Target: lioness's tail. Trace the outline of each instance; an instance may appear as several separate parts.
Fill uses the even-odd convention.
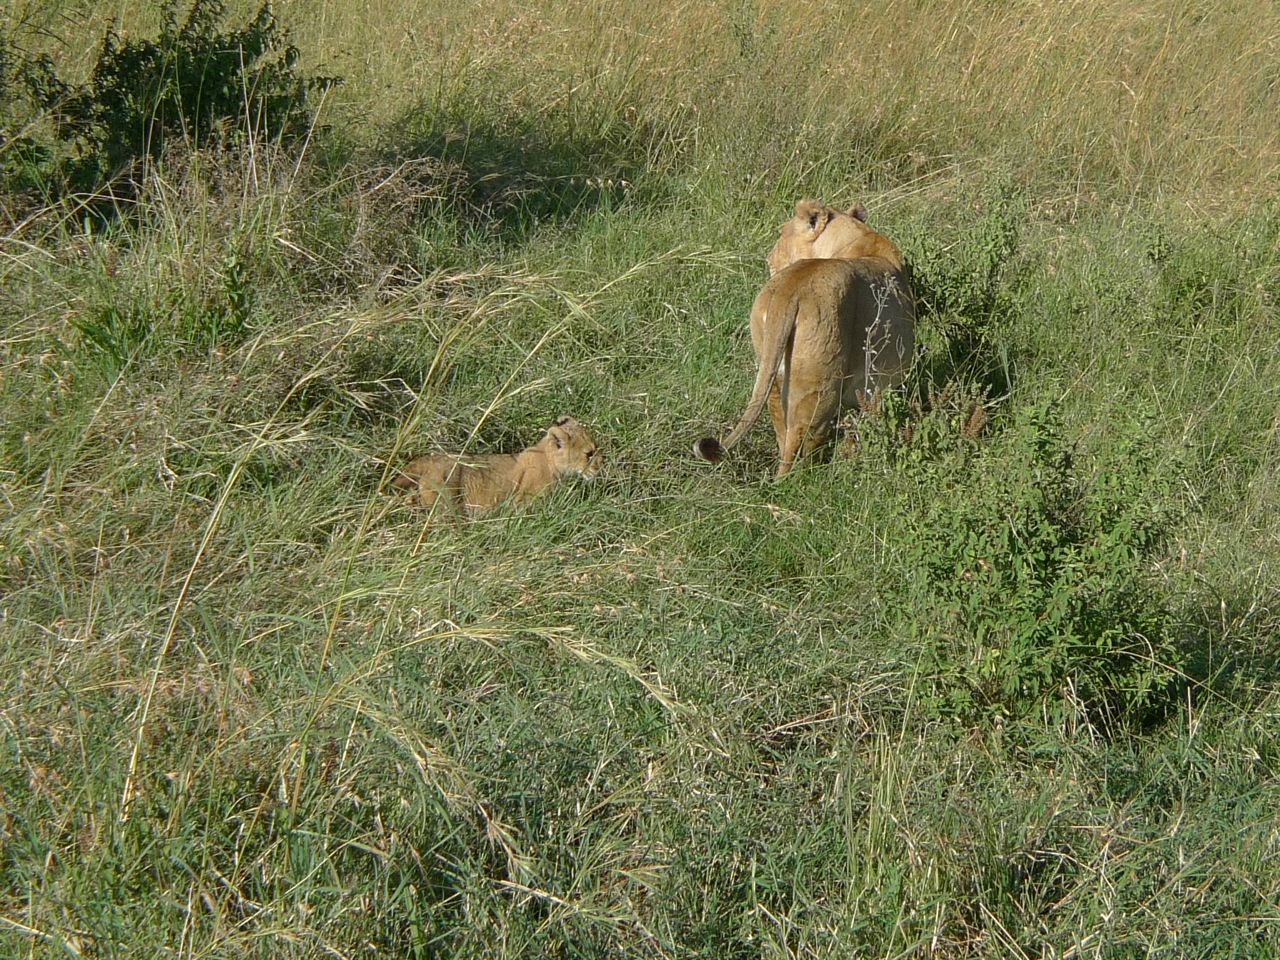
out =
[[[769,317],[775,297],[771,297],[766,309],[765,325],[768,337],[763,355],[760,360],[751,398],[741,419],[722,443],[714,437],[704,437],[694,443],[694,452],[699,458],[716,463],[752,429],[761,414],[776,377],[787,344],[795,328],[799,307],[799,297],[791,296],[784,312],[770,330]]]

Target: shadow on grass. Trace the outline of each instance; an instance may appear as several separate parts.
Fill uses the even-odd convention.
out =
[[[1259,596],[1238,596],[1213,602],[1197,602],[1181,611],[1177,642],[1179,658],[1173,675],[1149,697],[1145,707],[1130,717],[1122,729],[1130,733],[1151,734],[1179,715],[1180,708],[1202,709],[1213,704],[1229,704],[1245,713],[1258,710],[1280,692],[1280,647],[1275,638],[1280,636],[1280,593],[1273,592]]]
[[[938,347],[925,351],[917,361],[913,379],[921,396],[927,396],[930,389],[943,390],[950,384],[959,383],[970,385],[972,392],[989,400],[997,400],[1008,395],[1017,377],[1017,360],[1006,344],[998,342],[985,331],[963,328],[949,333]],[[923,322],[932,322],[927,314]]]
[[[1262,701],[1274,695],[1280,686],[1280,592],[1273,590],[1259,595],[1224,598],[1215,603],[1203,604],[1192,613],[1183,642],[1187,655],[1185,671],[1195,695],[1225,697],[1233,701]]]
[[[391,123],[385,134],[381,154],[384,162],[412,166],[421,180],[422,196],[433,199],[435,212],[463,220],[466,226],[478,228],[499,244],[517,243],[532,229],[543,223],[562,223],[600,207],[616,207],[624,201],[637,174],[646,166],[649,132],[620,118],[603,121],[586,133],[561,117],[515,117],[498,124],[483,117],[462,117],[442,113],[427,104],[407,109]]]
[[[987,304],[975,310],[958,311],[937,307],[938,301],[926,278],[913,278],[913,286],[917,299],[917,330],[926,325],[937,332],[935,342],[922,346],[906,385],[907,404],[916,416],[962,414],[967,429],[983,433],[989,428],[991,416],[1001,401],[1009,395],[1017,377],[1017,358],[997,332],[1008,315],[999,305]]]

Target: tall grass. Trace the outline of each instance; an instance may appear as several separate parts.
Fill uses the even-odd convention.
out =
[[[275,7],[301,43],[306,64],[347,78],[338,109],[353,137],[372,137],[416,103],[451,109],[462,126],[527,119],[548,135],[619,135],[622,128],[641,139],[650,161],[673,150],[710,166],[751,166],[720,171],[733,183],[810,182],[816,171],[832,181],[873,172],[883,187],[959,165],[997,163],[1028,177],[1047,196],[1125,199],[1141,193],[1192,202],[1197,209],[1234,209],[1274,189],[1280,142],[1268,108],[1275,93],[1280,14],[1267,5],[1112,1],[1098,3],[1023,2],[996,5],[979,0],[860,6],[816,0],[642,5],[613,2],[546,5],[413,1],[383,8],[287,1]],[[59,16],[98,26],[117,18],[124,31],[154,29],[158,15],[150,7],[100,5],[90,12],[19,2],[13,19],[48,26],[58,35]],[[57,45],[69,60],[82,62],[88,48],[69,38]],[[248,13],[254,4],[240,1],[229,8]]]
[[[408,4],[403,17],[372,18],[335,3],[316,16],[307,3],[290,9],[318,58],[351,78],[353,98],[366,89],[398,91],[383,107],[484,89],[483,101],[512,115],[547,114],[599,128],[622,118],[697,154],[706,163],[740,164],[751,169],[722,171],[726,177],[770,180],[788,171],[801,183],[817,171],[855,176],[864,163],[890,181],[904,173],[927,174],[957,164],[1001,164],[1021,170],[1047,192],[1125,198],[1140,190],[1215,208],[1258,197],[1274,187],[1280,139],[1267,107],[1275,92],[1280,13],[1248,4],[1131,3],[954,2],[860,6],[826,2],[760,3],[566,4],[538,11],[525,5]]]
[[[0,954],[17,956],[476,957],[1275,956],[1280,912],[1277,616],[1280,233],[1270,97],[1280,19],[1266,7],[938,2],[860,10],[836,4],[279,4],[306,68],[342,75],[303,141],[283,146],[258,130],[170,148],[140,168],[132,202],[109,217],[15,193],[0,254]],[[761,428],[737,460],[714,469],[691,460],[688,441],[738,414],[752,374],[744,321],[777,223],[806,195],[863,200],[913,264],[925,350],[905,397],[878,398],[848,429],[831,458],[772,481],[773,443]],[[389,470],[423,448],[516,449],[561,412],[578,415],[604,443],[605,476],[470,524],[410,511],[384,489]],[[143,36],[161,20],[150,6],[16,5],[7,25],[24,51],[48,50],[67,79],[87,77],[106,22]]]

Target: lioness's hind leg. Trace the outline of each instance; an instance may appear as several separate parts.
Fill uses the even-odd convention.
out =
[[[803,419],[799,415],[804,407],[812,405],[803,403],[793,405],[791,418],[780,447],[780,462],[776,476],[781,476],[787,473],[809,445],[810,422],[807,418]]]
[[[778,476],[787,473],[797,460],[808,456],[827,440],[838,405],[833,397],[824,392],[807,394],[797,400],[792,406],[782,450]]]
[[[780,387],[775,380],[768,396],[768,404],[780,456],[782,455],[785,449],[786,435],[786,421],[785,412],[782,404]]]
[[[795,462],[801,455],[801,449],[805,445],[808,431],[807,426],[794,422],[788,430],[782,446],[779,466],[777,472],[777,476],[781,476],[789,472]]]

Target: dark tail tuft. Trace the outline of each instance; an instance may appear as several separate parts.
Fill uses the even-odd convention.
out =
[[[720,442],[715,437],[705,437],[695,442],[693,450],[696,456],[711,463],[718,463],[725,457],[725,451]]]

